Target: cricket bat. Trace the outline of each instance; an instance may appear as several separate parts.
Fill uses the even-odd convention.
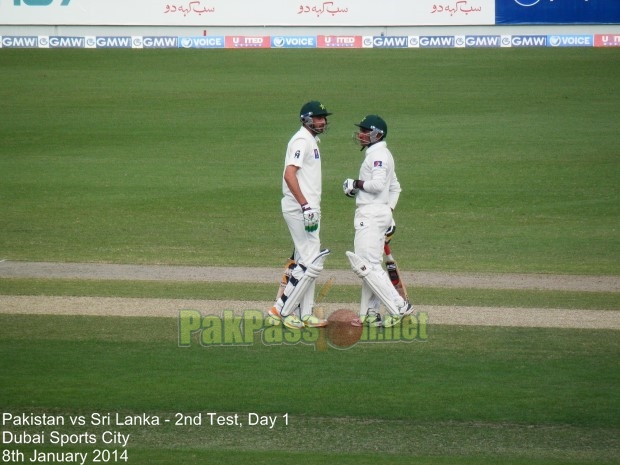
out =
[[[394,287],[402,298],[409,303],[409,299],[405,284],[402,282],[400,271],[397,264],[392,255],[391,249],[388,243],[384,243],[384,252],[386,256],[385,261],[386,269],[390,279]]]
[[[331,276],[323,285],[318,293],[317,297],[315,301],[315,305],[318,305],[325,297],[328,293],[332,287],[335,279],[335,276]]]
[[[283,272],[275,300],[277,301],[282,295],[289,281],[292,271],[296,264],[296,262],[294,259],[294,250],[292,254],[285,264]]]

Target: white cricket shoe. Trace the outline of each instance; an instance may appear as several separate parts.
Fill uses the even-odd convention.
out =
[[[412,304],[407,301],[406,300],[404,305],[398,309],[399,311],[399,315],[401,318],[412,313],[413,313],[414,309]]]
[[[380,313],[374,310],[369,310],[367,314],[362,316],[359,318],[352,321],[351,324],[354,326],[360,326],[379,327],[383,326],[382,318]]]
[[[293,313],[287,316],[283,317],[276,307],[271,307],[267,313],[273,325],[276,326],[282,323],[288,328],[293,329],[300,329],[304,328],[304,323],[300,320],[298,316]]]
[[[301,329],[305,327],[304,323],[294,314],[289,315],[284,318],[274,305],[268,312],[268,317],[273,321],[274,325],[279,325],[281,321],[285,327],[292,329]]]
[[[292,314],[285,317],[284,316],[283,322],[284,326],[290,329],[302,329],[305,327],[303,322],[296,315]]]
[[[270,310],[268,312],[268,316],[280,320],[282,320],[282,317],[280,313],[275,306],[272,306]]]
[[[302,321],[305,327],[313,328],[317,328],[326,327],[328,324],[327,320],[320,318],[314,315],[307,315],[302,318]]]
[[[390,315],[385,319],[384,323],[384,327],[391,327],[396,325],[400,323],[403,318],[411,314],[414,310],[413,305],[406,301],[404,305],[398,309],[399,313],[396,315]]]

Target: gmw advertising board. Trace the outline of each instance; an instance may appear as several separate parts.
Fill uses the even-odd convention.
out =
[[[393,36],[199,36],[189,37],[167,36],[32,36],[8,35],[0,36],[0,48],[48,48],[53,49],[66,48],[109,49],[115,48],[158,49],[190,48],[197,49],[237,49],[332,48],[348,49],[353,48],[406,48],[410,49],[429,48],[497,48],[548,47],[554,48],[569,47],[620,47],[620,34],[586,34],[520,35],[459,35]]]

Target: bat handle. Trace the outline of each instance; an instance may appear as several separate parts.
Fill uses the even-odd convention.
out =
[[[391,249],[388,243],[385,243],[384,246],[384,252],[386,256],[387,260],[391,261],[395,260],[394,259],[391,254]]]

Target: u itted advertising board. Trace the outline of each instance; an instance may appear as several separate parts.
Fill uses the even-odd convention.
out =
[[[0,24],[11,25],[85,25],[206,26],[398,26],[421,25],[493,25],[495,21],[495,0],[383,0],[379,2],[372,0],[266,0],[257,1],[235,0],[23,0],[0,0]]]

